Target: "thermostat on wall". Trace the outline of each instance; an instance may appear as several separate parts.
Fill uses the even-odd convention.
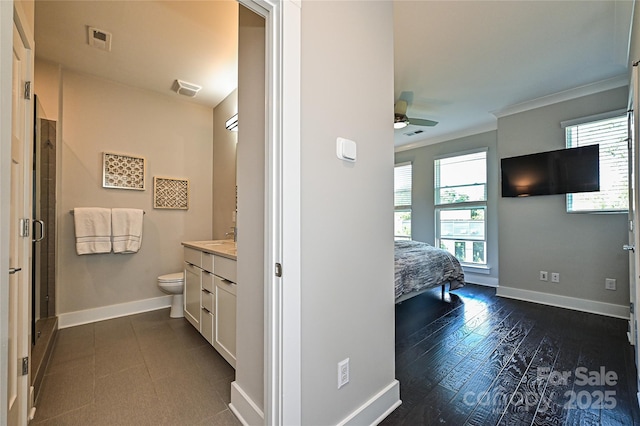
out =
[[[340,159],[351,162],[356,162],[356,143],[351,140],[339,137],[337,139],[337,157]]]

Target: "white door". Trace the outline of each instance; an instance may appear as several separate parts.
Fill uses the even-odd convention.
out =
[[[7,406],[8,414],[7,424],[12,425],[27,425],[28,374],[23,374],[22,360],[26,359],[28,365],[29,347],[29,322],[30,258],[29,254],[31,245],[28,233],[23,225],[26,218],[30,217],[30,199],[24,191],[29,183],[30,167],[30,133],[26,124],[29,117],[28,109],[30,104],[25,97],[25,86],[30,70],[30,56],[14,23],[13,36],[12,103],[11,179],[10,210],[9,290],[8,321],[8,379]]]

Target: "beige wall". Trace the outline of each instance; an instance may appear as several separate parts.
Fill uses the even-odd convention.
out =
[[[237,90],[233,90],[214,110],[213,117],[213,176],[213,239],[222,239],[231,238],[224,233],[232,232],[231,228],[235,226],[236,188],[236,149],[238,133],[225,129],[225,122],[238,111]]]
[[[157,276],[182,270],[182,252],[181,241],[211,238],[212,194],[212,110],[177,99],[132,88],[89,76],[67,71],[62,74],[62,108],[60,112],[62,132],[59,137],[58,242],[57,313],[61,314],[150,298],[163,295],[156,283]],[[106,254],[78,256],[75,252],[73,218],[69,210],[84,206],[123,207],[145,209],[143,242],[139,253],[124,255]],[[102,188],[102,155],[106,151],[140,156],[146,159],[146,190],[140,191]],[[190,210],[153,210],[153,176],[185,178],[190,180]]]
[[[54,121],[58,121],[59,115],[59,109],[60,93],[59,95],[61,71],[59,65],[45,60],[36,59],[35,63],[34,88],[34,93],[37,95],[44,112],[44,118]]]
[[[237,339],[236,384],[262,411],[264,406],[264,244],[265,225],[264,220],[265,136],[265,80],[264,76],[265,62],[265,20],[241,5],[239,15],[239,57],[238,94],[239,124],[237,157],[238,211],[238,238]],[[241,402],[235,400],[236,394],[232,392],[232,403],[241,407]]]

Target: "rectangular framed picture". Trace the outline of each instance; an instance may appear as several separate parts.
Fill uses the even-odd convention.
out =
[[[189,180],[185,179],[162,177],[154,177],[154,208],[159,209],[179,209],[188,210],[189,206]]]
[[[138,190],[145,190],[145,175],[146,171],[145,160],[143,157],[139,157],[123,154],[103,152],[103,188],[127,189]]]

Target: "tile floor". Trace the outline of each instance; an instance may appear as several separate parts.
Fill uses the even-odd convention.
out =
[[[234,379],[234,370],[186,320],[169,318],[169,309],[154,311],[60,330],[36,405],[37,410],[31,425],[241,425],[229,409],[230,395],[230,384]]]

